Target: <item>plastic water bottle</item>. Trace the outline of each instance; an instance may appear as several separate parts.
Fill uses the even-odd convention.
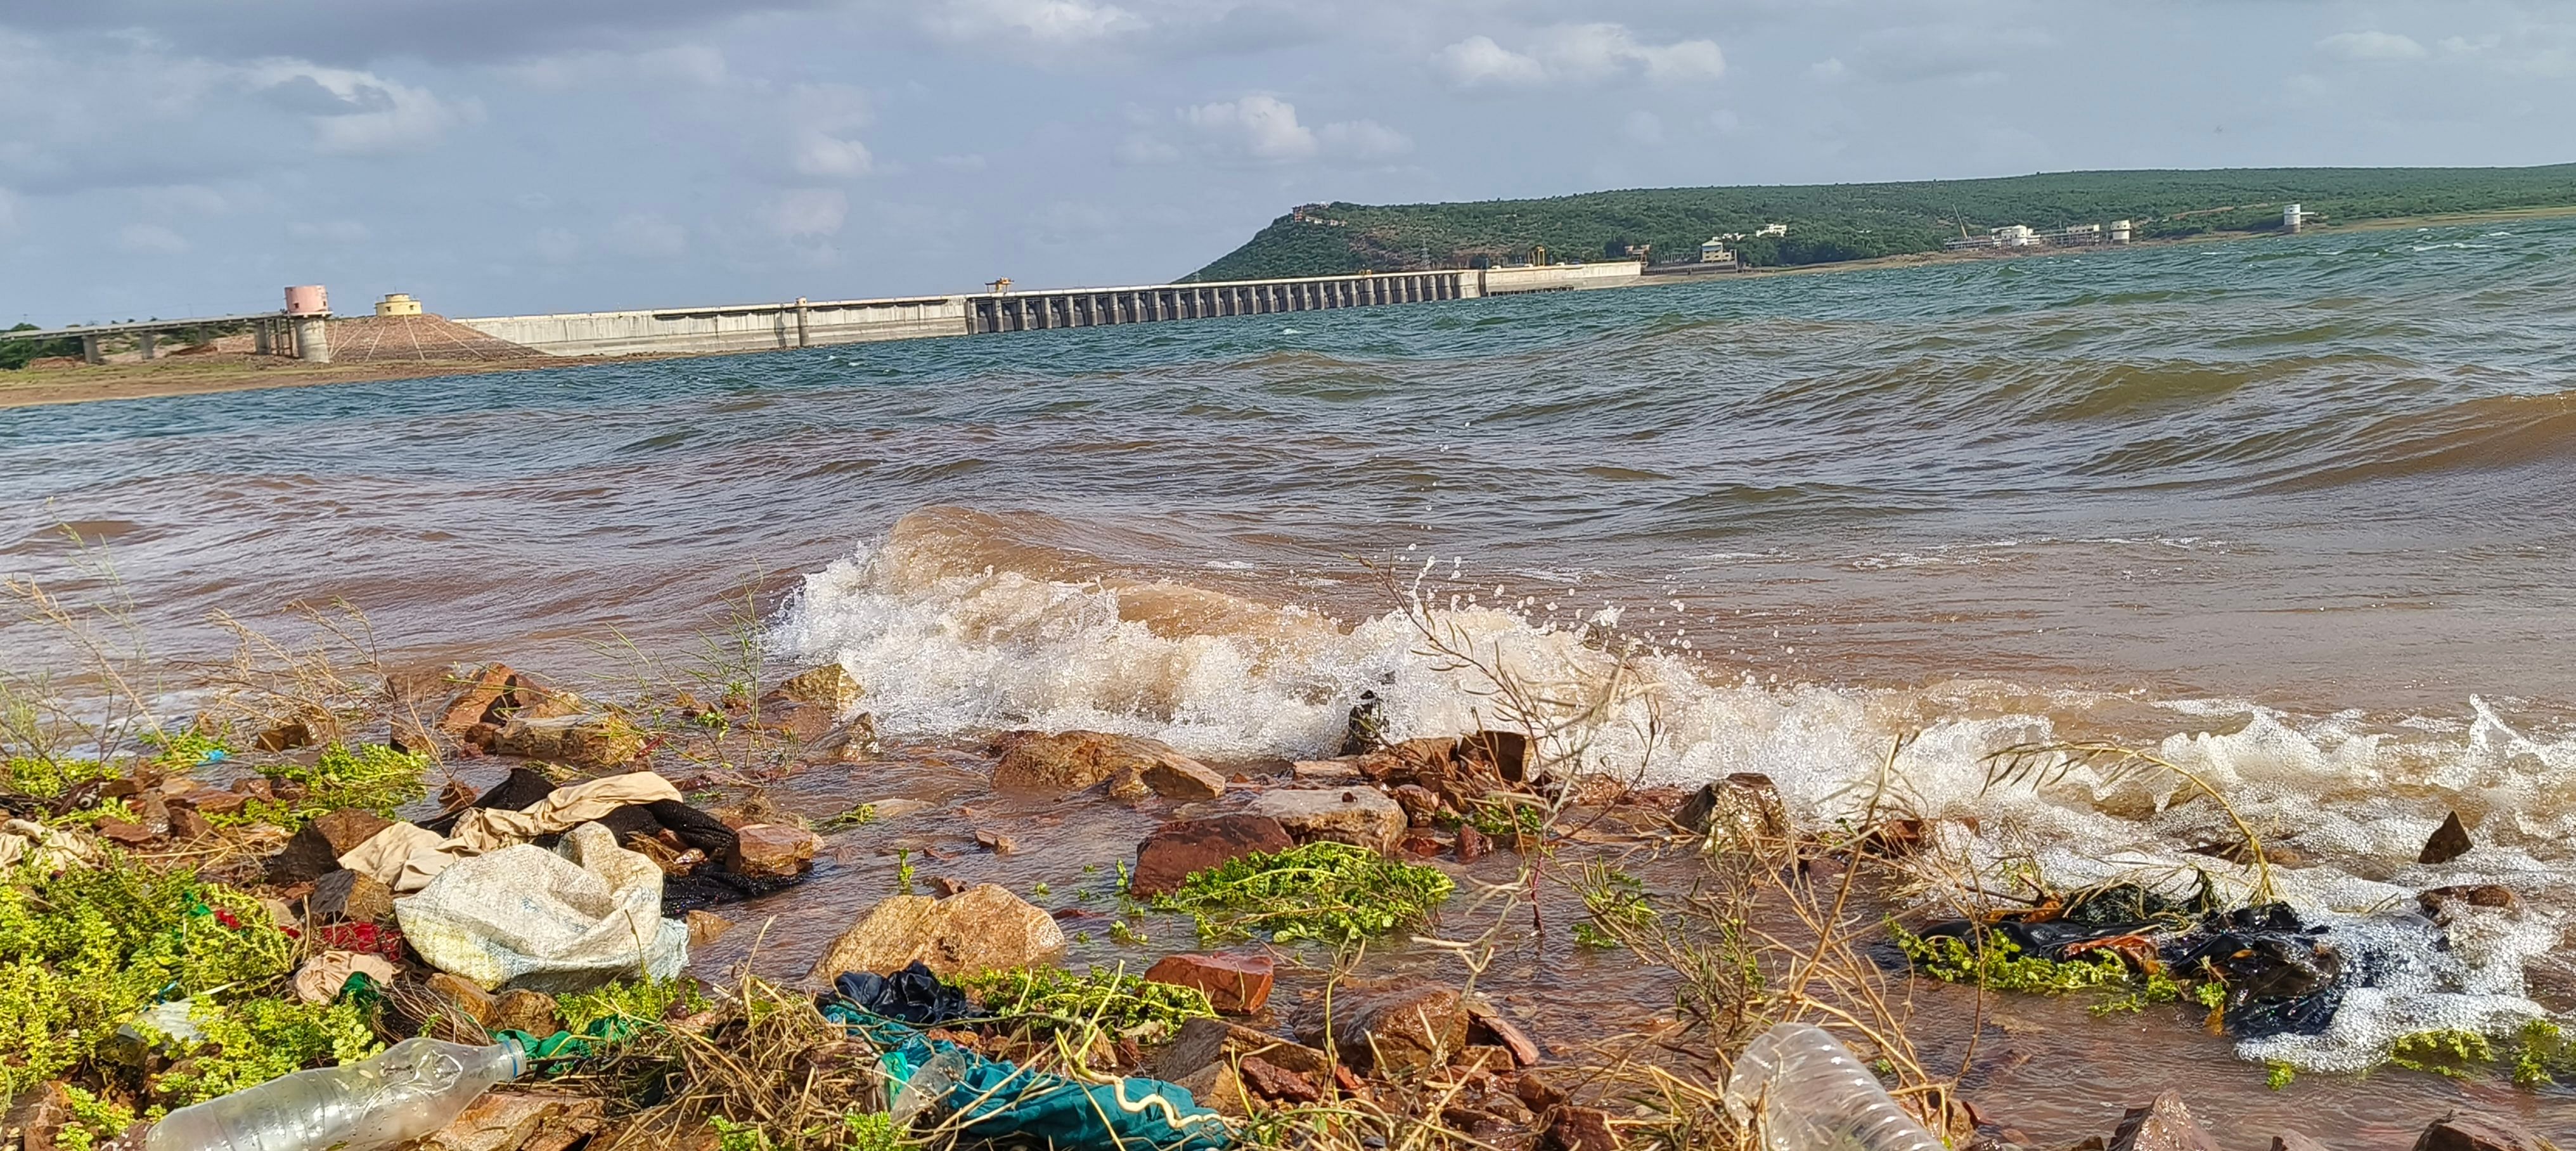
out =
[[[898,1129],[908,1128],[915,1118],[943,1104],[970,1066],[967,1058],[956,1050],[942,1050],[926,1063],[914,1069],[891,1101],[888,1109],[891,1119]]]
[[[1811,1023],[1781,1023],[1755,1039],[1737,1059],[1722,1098],[1737,1123],[1755,1126],[1767,1151],[1945,1151],[1943,1145],[1896,1104],[1866,1067],[1827,1032]]]
[[[444,1127],[490,1087],[521,1075],[527,1059],[514,1040],[481,1047],[416,1037],[397,1044],[372,1058],[335,1067],[297,1071],[263,1084],[172,1112],[150,1130],[145,1151],[371,1151],[434,1133]]]

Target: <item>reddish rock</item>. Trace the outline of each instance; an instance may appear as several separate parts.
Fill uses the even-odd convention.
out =
[[[2169,1090],[2161,1093],[2147,1106],[2129,1109],[2115,1131],[2109,1146],[2110,1151],[2217,1151],[2214,1141],[2195,1119],[2177,1091]]]
[[[1348,843],[1382,853],[1391,851],[1409,824],[1402,808],[1391,798],[1373,787],[1266,791],[1256,799],[1249,813],[1274,819],[1298,842],[1329,840]]]
[[[688,912],[685,921],[689,934],[689,941],[692,948],[701,947],[714,942],[734,926],[732,921],[711,911],[696,909]]]
[[[1321,1098],[1321,1089],[1311,1077],[1276,1065],[1258,1056],[1244,1056],[1238,1065],[1242,1080],[1256,1093],[1266,1097],[1292,1103],[1311,1103]]]
[[[2269,1151],[2330,1151],[2323,1144],[2311,1137],[2297,1131],[2288,1131],[2274,1136]]]
[[[1424,834],[1412,834],[1405,837],[1398,843],[1397,850],[1405,855],[1421,859],[1435,858],[1442,853],[1443,845],[1436,839]]]
[[[1406,784],[1392,789],[1391,795],[1406,814],[1411,825],[1417,827],[1428,827],[1442,807],[1441,797],[1429,789],[1416,784]]]
[[[1181,954],[1163,958],[1144,974],[1148,981],[1195,988],[1205,993],[1216,1010],[1229,1014],[1251,1014],[1259,1011],[1267,1001],[1272,989],[1276,964],[1266,956]]]
[[[1201,786],[1212,780],[1218,793],[1223,790],[1223,780],[1206,767],[1157,741],[1090,731],[1072,731],[1056,734],[1022,731],[1005,734],[993,745],[999,756],[992,783],[998,789],[1066,794],[1113,780],[1130,780],[1151,788],[1149,773],[1178,785]]]
[[[272,801],[276,798],[274,784],[265,777],[252,776],[237,780],[230,785],[230,789],[249,800]],[[201,804],[199,811],[208,810]]]
[[[127,848],[139,848],[160,838],[149,829],[140,824],[113,818],[102,817],[96,824],[96,830],[100,838]]]
[[[809,830],[784,824],[756,823],[736,829],[735,845],[727,851],[724,862],[727,870],[744,875],[767,877],[792,877],[809,868],[819,849],[820,840]]]
[[[172,839],[178,842],[185,843],[212,837],[215,833],[215,827],[203,815],[192,809],[172,808],[170,815],[170,834]]]
[[[1595,1107],[1565,1106],[1557,1109],[1554,1120],[1538,1144],[1543,1151],[1618,1151],[1623,1145],[1611,1124],[1607,1112]]]
[[[975,841],[980,848],[998,855],[1011,855],[1017,853],[1018,845],[1012,837],[989,829],[981,829],[974,834]]]
[[[1174,752],[1157,758],[1139,773],[1139,780],[1156,794],[1168,799],[1183,801],[1202,801],[1220,797],[1228,787],[1225,778],[1199,762]]]
[[[2419,864],[2438,864],[2451,861],[2472,850],[2473,844],[2458,813],[2452,811],[2430,837],[2419,855]]]
[[[0,1145],[20,1147],[25,1151],[53,1151],[58,1146],[61,1130],[73,1119],[73,1101],[60,1082],[46,1082],[11,1100],[0,1133]]]
[[[291,720],[273,726],[261,732],[254,740],[255,749],[262,752],[277,753],[308,746],[313,742],[312,732],[304,722]]]
[[[1567,1093],[1548,1080],[1544,1075],[1533,1072],[1524,1072],[1514,1079],[1511,1086],[1512,1094],[1532,1113],[1544,1114],[1565,1104],[1568,1099]]]
[[[1469,996],[1463,1001],[1471,1022],[1469,1037],[1471,1043],[1493,1043],[1508,1051],[1516,1065],[1522,1067],[1534,1066],[1542,1061],[1542,1052],[1537,1043],[1480,996]]]
[[[2553,1151],[2551,1143],[2516,1125],[2486,1116],[2466,1115],[2454,1111],[2427,1127],[2414,1146],[2414,1151]]]
[[[238,815],[253,797],[245,792],[229,790],[202,789],[171,796],[165,802],[173,812],[188,811],[207,817],[228,817]]]
[[[425,990],[451,1004],[478,1025],[488,1030],[494,1026],[497,997],[471,981],[450,973],[438,972],[429,976],[424,984]]]
[[[785,699],[764,700],[759,707],[759,724],[762,729],[801,744],[817,743],[839,727],[838,714],[828,705]]]
[[[1335,998],[1329,1038],[1320,1017],[1308,1018],[1300,1036],[1321,1047],[1329,1039],[1344,1063],[1371,1073],[1417,1072],[1441,1066],[1466,1045],[1469,1021],[1460,992],[1453,988],[1414,985],[1377,989],[1350,988]]]
[[[1492,848],[1491,839],[1471,825],[1462,824],[1456,834],[1455,850],[1457,859],[1463,862],[1470,862],[1490,852]]]
[[[1246,855],[1284,851],[1294,846],[1294,842],[1278,821],[1260,816],[1236,815],[1167,823],[1140,844],[1136,868],[1130,878],[1130,894],[1146,898],[1176,889],[1188,875]]]
[[[316,923],[375,922],[392,919],[393,892],[387,885],[372,876],[344,869],[327,873],[316,880],[305,902],[306,915]]]
[[[505,665],[493,662],[475,673],[442,713],[437,725],[442,731],[461,736],[469,729],[492,720],[492,710],[508,691],[514,673]]]
[[[269,861],[266,880],[275,887],[314,881],[339,868],[338,858],[392,824],[388,820],[361,809],[342,809],[320,816],[291,838],[284,849]]]
[[[2419,904],[2428,912],[2438,912],[2445,903],[2460,903],[2475,907],[2510,909],[2517,906],[2517,901],[2510,889],[2496,884],[2444,886],[2419,893]]]
[[[537,1036],[548,1036],[561,1029],[561,1019],[556,1002],[551,996],[531,990],[518,989],[501,992],[494,997],[491,1011],[490,1026],[492,1030],[518,1030]]]

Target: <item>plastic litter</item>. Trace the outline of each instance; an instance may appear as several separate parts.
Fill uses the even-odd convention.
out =
[[[982,1014],[962,991],[941,982],[925,964],[917,960],[891,977],[865,972],[844,973],[835,980],[835,991],[851,1004],[874,1015],[922,1026],[938,1026],[962,1019],[976,1018]]]
[[[335,1067],[295,1072],[260,1085],[172,1112],[151,1129],[144,1151],[373,1151],[438,1132],[494,1084],[517,1078],[526,1061],[513,1041],[477,1047],[415,1037],[368,1059]]]
[[[505,986],[557,993],[587,990],[621,977],[671,978],[687,964],[687,929],[683,923],[660,917],[663,872],[648,858],[617,846],[609,829],[590,822],[570,830],[555,851],[524,844],[455,862],[415,895],[395,900],[396,917],[411,948],[432,966],[492,990]]]
[[[1213,1151],[1231,1144],[1235,1134],[1221,1115],[1195,1103],[1187,1088],[1140,1076],[1093,1086],[978,1055],[944,1040],[931,1040],[912,1027],[828,998],[821,1007],[825,1014],[883,1049],[882,1064],[895,1087],[890,1112],[904,1121],[945,1113],[960,1143],[1030,1144],[1062,1151]]]
[[[1738,1058],[1723,1093],[1723,1102],[1734,1119],[1757,1129],[1766,1151],[1945,1151],[1945,1147],[1893,1101],[1872,1073],[1832,1036],[1811,1023],[1780,1023],[1754,1040]]]

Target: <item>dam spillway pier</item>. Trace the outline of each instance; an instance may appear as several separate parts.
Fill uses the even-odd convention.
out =
[[[1477,271],[1442,271],[1374,273],[1336,276],[1112,288],[988,292],[967,297],[968,334],[980,334],[1279,313],[1475,298],[1483,294]]]

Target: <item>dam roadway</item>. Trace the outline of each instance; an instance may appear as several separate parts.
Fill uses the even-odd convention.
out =
[[[455,323],[537,351],[566,356],[722,354],[892,340],[989,334],[1437,302],[1533,292],[1630,286],[1645,282],[1638,262],[1607,262],[1534,267],[1381,272],[1344,275],[1106,288],[1053,289],[836,301],[813,301],[455,319]]]

